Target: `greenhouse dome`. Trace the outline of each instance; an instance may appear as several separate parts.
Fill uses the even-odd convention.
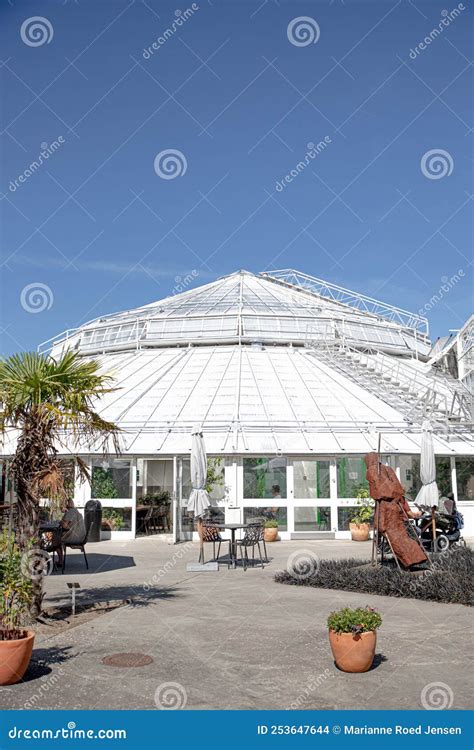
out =
[[[411,498],[420,486],[419,459],[422,420],[429,417],[434,429],[438,479],[441,494],[453,493],[474,532],[474,456],[470,394],[462,383],[434,366],[430,358],[431,343],[426,318],[290,269],[261,274],[239,271],[212,282],[135,309],[100,317],[43,344],[39,349],[57,355],[69,348],[100,361],[102,370],[113,376],[115,390],[103,397],[97,407],[103,417],[120,425],[121,456],[105,459],[92,445],[83,451],[93,476],[92,487],[76,486],[79,507],[93,495],[123,520],[109,531],[112,536],[136,535],[139,506],[150,493],[169,493],[170,509],[165,530],[175,541],[190,537],[193,527],[184,506],[190,486],[189,461],[192,428],[197,424],[204,434],[206,448],[222,477],[212,492],[215,513],[228,521],[243,522],[259,513],[277,519],[281,538],[346,537],[353,507],[366,484],[363,456],[380,445],[383,459],[395,468]]]

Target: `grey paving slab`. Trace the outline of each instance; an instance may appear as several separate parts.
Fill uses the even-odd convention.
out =
[[[34,660],[22,684],[0,689],[0,703],[6,708],[135,708],[154,709],[162,703],[202,709],[277,708],[323,709],[328,708],[422,708],[422,692],[435,691],[437,683],[452,708],[470,708],[473,697],[469,666],[472,650],[472,615],[467,607],[276,584],[272,578],[277,569],[285,568],[289,556],[304,548],[324,560],[350,556],[368,559],[371,544],[334,541],[283,542],[268,546],[271,561],[264,569],[232,570],[223,565],[217,573],[186,573],[186,563],[197,559],[197,544],[171,546],[161,539],[149,538],[123,543],[111,542],[89,545],[90,571],[85,571],[80,555],[71,553],[66,574],[50,576],[46,582],[46,605],[68,602],[67,581],[79,581],[82,600],[132,599],[132,603],[55,635],[38,635]],[[364,675],[347,675],[333,665],[327,637],[326,617],[333,608],[367,604],[374,606],[383,614],[383,624],[378,637],[376,665]],[[109,667],[102,663],[103,657],[120,652],[141,652],[154,658],[152,664],[137,668]]]

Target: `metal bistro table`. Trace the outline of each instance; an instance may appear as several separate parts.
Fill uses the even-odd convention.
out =
[[[246,529],[248,526],[248,524],[231,523],[216,523],[212,525],[220,529],[226,529],[231,531],[231,541],[230,545],[231,561],[233,568],[236,568],[237,564],[237,548],[235,536],[237,530],[242,529]]]

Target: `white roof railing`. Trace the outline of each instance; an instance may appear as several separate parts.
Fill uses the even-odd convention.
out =
[[[416,331],[418,335],[428,338],[429,332],[429,326],[427,318],[415,313],[382,302],[361,293],[352,291],[340,286],[292,269],[284,269],[261,273],[263,277],[279,281],[288,285],[299,288],[330,300],[373,315],[384,320],[388,320],[398,323],[406,328]]]

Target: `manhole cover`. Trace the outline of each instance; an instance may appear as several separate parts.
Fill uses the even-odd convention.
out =
[[[153,663],[153,658],[145,654],[139,653],[117,653],[105,657],[101,660],[104,665],[118,667],[143,667],[152,663]]]

